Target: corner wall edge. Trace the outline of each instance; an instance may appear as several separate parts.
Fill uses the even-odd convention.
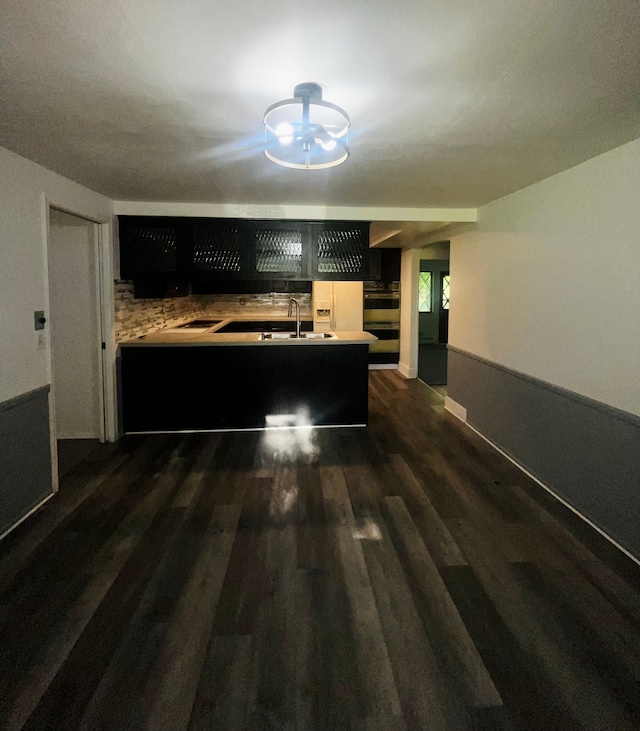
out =
[[[446,396],[445,399],[444,408],[448,411],[454,416],[464,423],[468,422],[467,421],[467,411],[465,407],[464,407],[448,396]]]

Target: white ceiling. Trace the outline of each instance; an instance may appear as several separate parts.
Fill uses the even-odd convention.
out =
[[[0,144],[117,200],[409,207],[475,207],[640,136],[640,3],[636,0],[376,0],[361,2],[282,0],[278,3],[195,0],[0,0]],[[313,80],[324,86],[325,98],[344,107],[352,117],[351,158],[340,167],[324,171],[295,171],[276,166],[262,155],[262,114],[268,105],[291,94],[294,84]]]

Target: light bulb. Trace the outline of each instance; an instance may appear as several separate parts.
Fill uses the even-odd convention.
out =
[[[278,138],[280,143],[284,145],[290,145],[293,141],[293,134],[294,130],[291,124],[285,122],[278,125],[275,130],[275,134]]]

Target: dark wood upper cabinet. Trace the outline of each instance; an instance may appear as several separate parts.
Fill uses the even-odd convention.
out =
[[[267,221],[236,219],[119,216],[121,277],[125,279],[176,277],[193,282],[210,282],[222,280],[363,280],[369,277],[369,224],[358,222]]]
[[[182,219],[163,217],[120,216],[119,221],[120,253],[120,269],[122,279],[132,279],[141,275],[174,275],[185,268],[189,254]]]
[[[188,230],[191,247],[190,270],[194,277],[205,274],[220,278],[242,279],[247,277],[249,266],[249,261],[246,231],[242,221],[235,219],[194,218],[187,221],[186,225]]]
[[[381,249],[369,249],[369,262],[368,271],[365,280],[368,281],[377,281],[381,279]]]
[[[363,280],[367,278],[369,267],[369,223],[333,222],[311,224],[312,276],[313,280]]]
[[[386,284],[400,280],[401,264],[401,250],[397,248],[375,248],[369,250],[369,262],[368,273],[364,280],[371,281],[380,281]]]
[[[249,277],[257,279],[292,279],[307,280],[312,278],[309,266],[309,224],[305,222],[251,221],[245,223],[250,233],[248,244],[249,262]]]
[[[398,248],[389,248],[380,250],[381,256],[381,270],[380,279],[386,283],[395,282],[400,280],[401,272],[401,250]]]

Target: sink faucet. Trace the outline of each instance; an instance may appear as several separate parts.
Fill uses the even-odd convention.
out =
[[[292,308],[295,303],[296,309],[296,338],[300,338],[300,331],[301,327],[300,316],[300,305],[297,299],[291,297],[289,303],[288,313],[288,317],[291,317],[292,313]]]

